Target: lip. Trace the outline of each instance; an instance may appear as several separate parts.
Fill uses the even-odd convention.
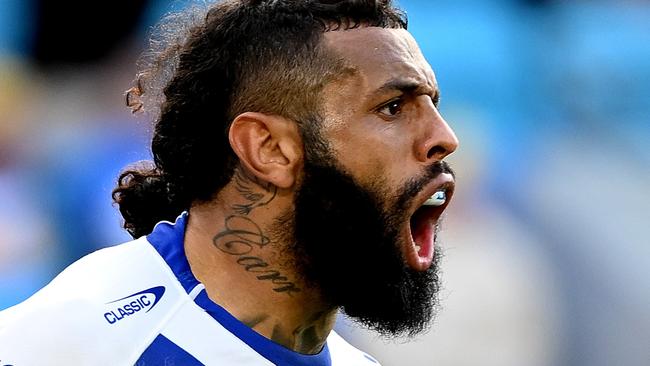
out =
[[[437,223],[452,199],[455,187],[455,181],[453,176],[448,173],[442,173],[430,182],[421,190],[413,201],[413,205],[409,210],[408,220],[405,226],[405,236],[404,245],[402,249],[404,257],[408,265],[413,269],[419,271],[425,271],[431,266],[435,249],[433,242],[430,248],[425,248],[423,257],[418,253],[413,245],[413,234],[411,230],[411,219],[415,213],[424,203],[429,198],[437,191],[442,190],[446,190],[446,200],[444,204],[440,206],[431,208],[433,212],[433,222]],[[435,242],[435,234],[433,240]]]

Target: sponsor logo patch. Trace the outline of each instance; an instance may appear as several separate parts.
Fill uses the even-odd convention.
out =
[[[120,321],[138,313],[144,311],[146,313],[153,309],[162,297],[165,291],[165,286],[157,286],[124,297],[107,303],[106,304],[111,306],[109,311],[103,314],[105,319],[109,324],[115,324]]]

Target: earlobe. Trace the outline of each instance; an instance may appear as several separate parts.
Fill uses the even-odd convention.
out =
[[[270,115],[254,112],[246,112],[237,116],[232,123],[229,132],[229,138],[232,149],[239,158],[242,165],[258,178],[273,184],[280,188],[289,188],[294,185],[299,164],[302,160],[302,146],[299,134],[295,122],[280,116]]]

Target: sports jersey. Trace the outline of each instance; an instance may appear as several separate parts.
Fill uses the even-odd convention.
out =
[[[297,353],[262,336],[238,320],[209,298],[204,287],[192,273],[184,252],[184,236],[188,213],[183,213],[174,223],[160,222],[148,236],[112,247],[99,250],[70,265],[49,284],[24,302],[0,313],[0,365],[24,366],[59,365],[135,365],[140,366],[157,365],[172,366],[217,365],[260,366],[264,365],[321,366],[378,366],[377,361],[349,344],[332,330],[320,354],[309,355]]]

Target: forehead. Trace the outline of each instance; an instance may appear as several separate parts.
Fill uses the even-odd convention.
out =
[[[370,89],[377,88],[389,80],[398,79],[411,82],[434,89],[436,88],[436,82],[434,74],[430,66],[424,58],[414,38],[405,29],[391,29],[375,27],[367,27],[341,31],[332,31],[325,34],[325,45],[343,59],[354,70],[355,78],[363,80],[366,87]]]

